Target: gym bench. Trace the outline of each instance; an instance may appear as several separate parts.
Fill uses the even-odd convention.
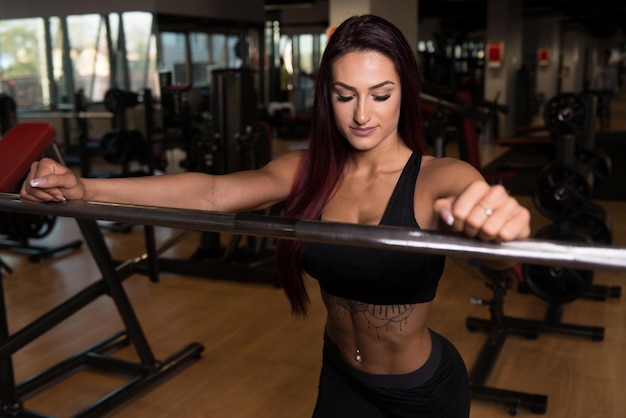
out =
[[[78,226],[101,274],[101,278],[69,298],[16,332],[10,335],[0,268],[0,417],[50,417],[42,413],[25,409],[22,400],[32,393],[40,391],[81,369],[92,368],[100,371],[126,375],[130,378],[120,386],[72,416],[76,417],[98,417],[113,410],[175,371],[192,359],[199,359],[204,348],[200,343],[190,343],[164,360],[156,360],[122,284],[124,280],[137,272],[136,265],[146,260],[131,260],[119,262],[113,259],[99,226],[95,220],[76,219]],[[100,342],[79,352],[35,375],[16,384],[11,355],[101,296],[109,296],[113,301],[124,325],[123,330]],[[58,150],[53,142],[57,134],[51,125],[44,123],[24,123],[13,126],[0,140],[1,191],[6,192],[21,180],[29,168],[31,162],[40,158],[46,150]],[[139,359],[135,362],[111,357],[111,353],[129,345],[133,346]]]

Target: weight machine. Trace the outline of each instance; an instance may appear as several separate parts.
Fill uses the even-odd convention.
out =
[[[183,103],[182,93],[189,91],[188,87],[170,88],[168,111],[166,113],[169,122],[164,121],[164,129],[171,128],[187,137],[183,139],[188,156],[180,165],[188,171],[196,171],[214,174],[224,174],[242,170],[260,168],[272,159],[272,142],[271,129],[268,124],[260,120],[254,80],[254,70],[243,69],[213,69],[210,105],[210,115],[202,121],[203,128],[196,126],[189,105]],[[200,232],[198,245],[190,256],[186,259],[158,257],[158,270],[193,276],[220,278],[278,284],[274,266],[274,250],[268,247],[268,238],[234,234],[223,244],[222,234],[215,232]],[[280,210],[279,204],[260,212],[267,214],[277,214]],[[184,231],[172,239],[170,245],[174,245],[188,233]]]

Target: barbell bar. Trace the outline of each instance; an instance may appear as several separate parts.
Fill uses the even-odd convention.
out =
[[[357,224],[297,219],[278,216],[259,215],[251,213],[225,213],[186,209],[98,202],[77,200],[34,204],[22,202],[16,193],[0,193],[0,211],[18,213],[25,213],[82,219],[110,221],[138,225],[148,225],[203,232],[225,232],[237,234],[365,247],[394,249],[394,250],[497,260],[505,260],[561,267],[595,269],[626,269],[626,248],[607,245],[568,243],[530,238],[503,243],[487,242],[467,237],[457,233],[442,233],[403,227]]]

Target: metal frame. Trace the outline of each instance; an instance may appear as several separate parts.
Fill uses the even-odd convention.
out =
[[[77,219],[80,230],[102,275],[101,279],[92,284],[11,335],[9,334],[1,280],[0,285],[0,364],[2,371],[0,375],[0,417],[45,417],[49,415],[24,409],[22,399],[32,393],[42,390],[78,369],[91,367],[101,371],[129,375],[128,381],[74,415],[74,417],[94,417],[104,415],[169,375],[191,360],[200,358],[204,347],[196,342],[190,343],[163,361],[155,358],[121,282],[136,272],[135,266],[144,261],[142,258],[121,263],[113,260],[99,226],[95,220]],[[19,350],[99,297],[107,295],[113,300],[124,324],[124,329],[110,337],[19,383],[15,383],[11,356]],[[139,358],[137,362],[118,359],[109,356],[112,352],[129,345],[133,346]]]

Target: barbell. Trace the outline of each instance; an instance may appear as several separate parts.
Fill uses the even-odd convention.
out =
[[[580,243],[567,243],[530,238],[502,243],[486,242],[453,233],[442,233],[402,227],[357,224],[298,219],[277,216],[259,215],[251,213],[227,213],[185,209],[85,201],[79,200],[33,204],[22,202],[17,194],[0,193],[0,211],[46,215],[92,220],[100,220],[139,225],[158,226],[204,232],[226,232],[245,235],[366,247],[394,249],[404,251],[499,260],[505,260],[566,267],[596,269],[626,269],[626,248],[604,245]]]

